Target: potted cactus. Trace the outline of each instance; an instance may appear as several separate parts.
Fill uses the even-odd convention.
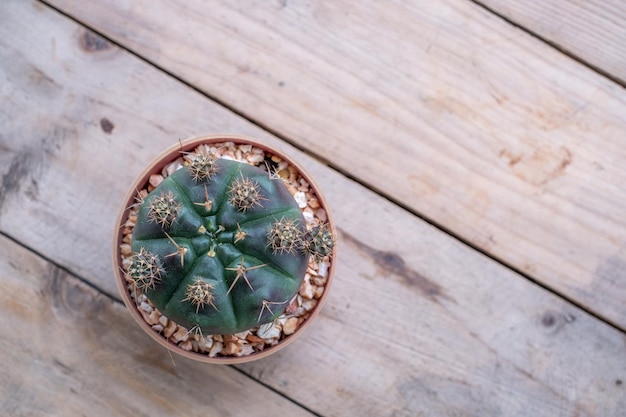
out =
[[[334,230],[325,201],[311,180],[301,168],[278,152],[245,137],[222,135],[192,138],[167,151],[147,169],[130,191],[119,219],[114,244],[114,256],[117,284],[125,303],[139,324],[159,343],[180,354],[210,363],[235,363],[261,358],[292,341],[319,311],[328,292],[333,270]]]

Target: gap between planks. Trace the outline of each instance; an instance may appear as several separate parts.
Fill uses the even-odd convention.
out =
[[[622,81],[622,80],[599,67],[555,42],[524,26],[505,16],[494,9],[478,0],[467,0],[470,2],[476,5],[476,6],[501,19],[508,24],[520,30],[530,36],[548,45],[574,61],[579,63],[601,76],[606,78],[624,88],[626,88],[626,81]]]
[[[491,260],[514,272],[521,277],[548,292],[556,296],[616,330],[626,335],[626,330],[615,322],[547,285],[542,283],[513,265],[479,247],[444,225],[435,221],[397,200],[383,190],[366,183],[354,176],[344,169],[332,163],[322,155],[312,152],[287,136],[233,106],[221,99],[210,94],[194,85],[172,72],[113,39],[70,14],[44,0],[35,0],[97,35],[110,43],[163,73],[202,96],[288,144],[324,165],[332,169],[346,178],[370,190],[385,200],[409,213]],[[557,45],[534,32],[520,25],[485,5],[478,0],[468,0],[469,2],[495,16],[532,37],[548,45],[573,60],[622,87],[626,87],[620,80]],[[120,300],[71,272],[11,237],[1,233],[13,241],[31,251],[52,264],[57,266],[88,285],[116,301]],[[301,404],[293,402],[308,411],[313,412]]]
[[[81,276],[75,273],[34,249],[24,244],[12,236],[0,230],[0,236],[5,238],[21,248],[25,249],[67,275],[106,297],[112,301],[123,306],[124,304],[120,298],[108,292]],[[281,397],[314,416],[319,417],[324,417],[321,415],[300,402],[296,401],[270,385],[261,381],[243,370],[234,365],[223,365],[231,368],[265,388]],[[175,357],[172,357],[172,362],[175,367]]]

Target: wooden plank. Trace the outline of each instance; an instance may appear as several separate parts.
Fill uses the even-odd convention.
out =
[[[288,365],[309,357],[306,394],[296,391],[293,398],[306,404],[311,398],[324,398],[333,388],[338,401],[320,411],[326,415],[436,416],[447,415],[489,416],[619,416],[626,405],[622,376],[626,371],[626,336],[522,279],[515,274],[411,216],[403,210],[371,194],[355,183],[325,180],[325,168],[316,166],[311,172],[321,179],[330,201],[341,201],[335,216],[341,227],[339,261],[333,295],[302,349],[290,349],[261,363],[246,364],[240,368],[281,388],[293,384]]]
[[[281,415],[312,416],[309,412],[232,368],[198,367],[196,363],[180,357],[172,358],[146,335],[137,332],[136,327],[121,303],[107,297],[4,237],[0,236],[0,280],[2,287],[0,294],[0,329],[4,335],[1,341],[0,378],[0,414],[6,416],[156,416],[259,415],[272,416]]]
[[[513,22],[540,36],[567,52],[581,59],[618,80],[626,85],[626,24],[626,3],[620,0],[601,1],[597,0],[588,0],[583,2],[567,0],[534,1],[479,0],[482,4]]]
[[[102,278],[101,288],[109,294],[116,294],[117,290],[112,280],[109,248],[101,245],[111,238],[116,215],[127,188],[147,163],[174,141],[203,132],[236,132],[255,135],[259,130],[219,107],[207,102],[198,94],[190,92],[179,96],[180,84],[82,28],[58,17],[37,2],[20,2],[11,0],[0,5],[3,18],[0,43],[0,83],[4,100],[0,109],[0,121],[3,127],[0,139],[0,229],[39,249],[46,255],[82,276]],[[23,19],[36,18],[41,23],[28,31]]]
[[[338,268],[333,292],[320,318],[298,341],[266,360],[239,368],[320,415],[414,416],[418,415],[597,416],[617,417],[626,405],[623,382],[626,377],[625,335],[534,285],[334,171],[282,143],[285,152],[300,159],[325,190],[340,228]],[[0,16],[6,16],[6,25],[0,25],[0,84],[8,93],[0,108],[4,128],[0,142],[0,176],[2,180],[1,230],[115,296],[109,253],[112,224],[128,183],[172,138],[205,131],[229,130],[251,134],[277,145],[280,141],[164,74],[46,8],[15,0],[0,3]],[[115,331],[135,350],[149,349],[123,314]],[[158,360],[135,363],[129,357],[123,367],[150,373],[165,362]],[[189,384],[167,381],[172,394],[188,398]],[[79,330],[64,339],[64,344],[81,343],[87,330]],[[116,380],[104,374],[113,392]],[[196,366],[198,372],[222,373]],[[61,380],[59,386],[73,387],[72,382]],[[260,406],[251,399],[245,407]],[[123,393],[114,393],[123,404]]]
[[[626,145],[626,92],[619,86],[468,1],[416,2],[265,2],[251,4],[196,1],[152,1],[149,8],[127,2],[52,0],[53,4],[167,70],[310,151],[488,253],[585,306],[624,329],[626,325],[626,285],[616,285],[626,271],[626,225],[623,221]]]

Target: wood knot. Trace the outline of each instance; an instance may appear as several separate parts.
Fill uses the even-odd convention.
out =
[[[106,39],[99,35],[93,32],[86,30],[80,38],[80,44],[81,48],[87,52],[97,52],[108,49],[110,48],[110,44]]]
[[[105,117],[100,120],[100,125],[103,131],[108,134],[111,134],[115,126],[108,118]]]
[[[550,334],[554,334],[560,331],[566,324],[574,322],[577,319],[572,314],[566,313],[557,312],[557,311],[548,310],[543,313],[539,319],[539,324],[545,329],[546,333]]]
[[[546,327],[552,327],[556,324],[557,320],[557,318],[554,313],[550,312],[546,312],[543,316],[541,320],[542,325]]]

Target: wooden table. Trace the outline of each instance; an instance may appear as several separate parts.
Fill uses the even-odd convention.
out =
[[[528,2],[517,0],[370,1],[32,0],[0,1],[0,330],[0,416],[568,416],[625,416],[626,410],[626,3],[616,0]],[[150,160],[180,138],[218,131],[255,136],[298,159],[316,177],[330,203],[339,229],[337,267],[333,291],[319,319],[294,344],[266,359],[239,366],[200,366],[181,357],[172,358],[139,330],[119,300],[113,278],[110,250],[115,216],[130,183]]]

